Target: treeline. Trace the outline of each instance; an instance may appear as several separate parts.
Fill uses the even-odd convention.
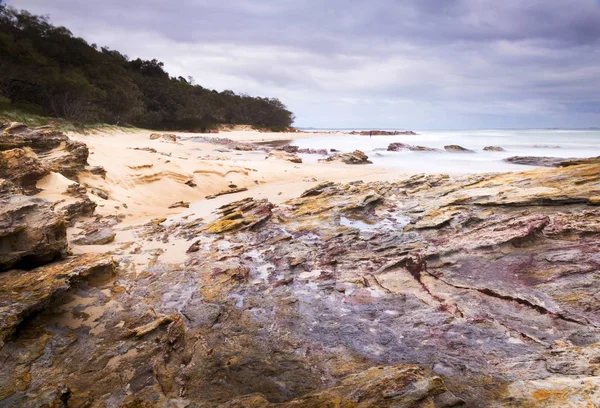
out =
[[[282,129],[290,126],[295,116],[276,98],[253,97],[228,91],[219,92],[194,85],[192,78],[170,77],[163,67],[163,63],[156,60],[131,60],[120,52],[88,43],[83,39],[74,37],[68,29],[51,25],[47,18],[4,6],[0,0],[0,103],[38,114],[63,118],[84,123],[103,122],[111,124],[130,125],[155,129],[190,130],[206,130],[221,124],[246,124],[261,128]]]

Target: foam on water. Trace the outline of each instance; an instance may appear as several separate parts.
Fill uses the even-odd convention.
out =
[[[373,137],[343,134],[334,134],[328,136],[295,140],[293,144],[301,148],[326,149],[336,149],[342,152],[350,152],[357,149],[364,151],[375,165],[397,168],[405,172],[446,173],[454,174],[505,171],[517,171],[530,169],[530,166],[517,165],[505,162],[501,159],[514,156],[591,157],[600,156],[600,130],[469,130],[467,131],[418,131],[419,135],[377,136]],[[476,153],[420,152],[405,151],[395,152],[387,152],[387,146],[394,142],[398,142],[441,149],[446,145],[455,144],[476,151]],[[323,156],[302,154],[303,162],[315,162]],[[487,152],[482,149],[487,146],[501,146],[506,152]]]

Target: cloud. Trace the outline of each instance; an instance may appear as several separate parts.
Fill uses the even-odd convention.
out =
[[[600,4],[594,0],[506,0],[499,2],[476,0],[371,0],[367,2],[359,0],[225,0],[165,1],[159,0],[52,0],[8,0],[9,5],[39,14],[50,14],[54,24],[64,25],[88,41],[120,50],[131,57],[156,58],[163,60],[171,75],[191,75],[204,87],[278,97],[296,113],[298,125],[310,126],[443,128],[523,126],[528,127],[583,127],[600,125],[600,75]]]

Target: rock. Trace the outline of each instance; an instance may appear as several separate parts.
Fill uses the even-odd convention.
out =
[[[443,408],[463,406],[464,402],[454,396],[446,388],[441,378],[415,365],[400,365],[391,367],[374,367],[360,373],[347,376],[341,380],[339,384],[319,392],[312,393],[285,403],[269,403],[260,393],[242,397],[221,405],[217,408],[266,408],[303,407],[307,408],[316,407],[353,407],[358,406],[366,408],[419,407]],[[453,401],[453,405],[438,403],[437,396]],[[360,405],[355,404],[360,401]]]
[[[41,127],[32,129],[23,124],[14,122],[12,123],[6,123],[0,126],[0,151],[9,149],[29,147],[39,154],[59,147],[62,143],[66,143],[69,138],[60,132],[48,127]]]
[[[162,137],[164,140],[169,142],[176,143],[177,141],[177,136],[173,134],[163,134]]]
[[[505,152],[506,150],[499,146],[487,146],[482,149],[485,151],[490,151],[501,152]]]
[[[415,146],[402,143],[392,143],[388,146],[387,150],[390,151],[400,151],[404,150],[415,151],[424,151],[435,152],[440,150],[438,149],[421,146]]]
[[[110,228],[106,227],[104,228],[99,228],[81,237],[75,239],[71,242],[76,245],[104,245],[113,242],[117,234]]]
[[[7,338],[12,335],[19,323],[33,314],[45,309],[57,295],[62,293],[78,281],[97,274],[108,275],[114,271],[114,261],[109,257],[93,254],[87,254],[82,256],[72,257],[60,262],[27,271],[19,270],[14,270],[0,274],[0,350]]]
[[[505,158],[504,161],[515,164],[546,167],[565,167],[575,165],[600,163],[600,158],[589,158],[585,159],[573,158],[565,158],[541,156],[512,156],[514,157]]]
[[[70,226],[74,225],[75,220],[79,217],[85,217],[93,215],[97,206],[97,204],[90,199],[86,194],[84,197],[79,197],[76,201],[63,205],[55,207],[55,210],[62,214],[65,219],[69,224]]]
[[[109,194],[105,191],[99,188],[93,188],[89,191],[94,195],[104,200],[108,200],[109,198]]]
[[[444,149],[449,152],[460,153],[475,153],[475,151],[467,149],[461,146],[457,145],[448,145],[444,146]]]
[[[107,173],[105,168],[101,166],[93,166],[88,169],[89,172],[94,175],[98,175],[102,177],[103,178],[105,178],[106,174]]]
[[[229,194],[233,194],[235,193],[247,191],[248,189],[244,187],[240,187],[236,188],[231,188],[228,190],[223,190],[212,195],[207,196],[204,198],[209,199],[213,199],[219,196]]]
[[[230,203],[222,206],[217,210],[221,217],[215,221],[209,224],[205,228],[205,232],[213,234],[235,231],[241,229],[251,229],[268,219],[271,215],[271,209],[273,205],[265,199],[257,201],[251,198],[247,198],[242,200]]]
[[[235,150],[242,151],[251,151],[258,150],[257,146],[251,144],[243,143],[238,143],[233,146],[234,151]]]
[[[340,154],[336,154],[325,159],[320,159],[319,162],[342,162],[346,164],[372,164],[372,162],[368,160],[368,156],[363,152],[359,150],[355,150],[354,152],[350,153]]]
[[[296,154],[286,152],[284,151],[272,151],[267,157],[267,159],[277,159],[282,160],[289,161],[293,163],[302,163],[302,159],[295,155]]]
[[[161,134],[153,133],[148,137],[152,140],[155,140],[161,138]]]
[[[50,203],[46,200],[15,194],[15,190],[5,181],[0,179],[4,193],[0,198],[0,271],[13,267],[32,268],[59,258],[66,254],[68,247],[66,236],[67,224],[62,216],[52,211]]]
[[[193,187],[192,188],[197,186],[197,182],[196,184],[193,179],[189,179],[191,180],[187,180],[184,184],[188,185],[189,187]]]
[[[87,147],[84,143],[71,140],[65,135],[48,127],[31,129],[21,124],[5,125],[0,127],[3,130],[0,139],[0,151],[16,148],[28,148],[37,154],[39,160],[51,171],[60,173],[66,177],[76,180],[79,173],[86,168],[89,151]],[[34,154],[29,153],[28,156],[35,158]],[[53,150],[52,154],[48,154]]]
[[[430,407],[475,406],[592,406],[598,400],[600,339],[600,207],[599,163],[585,161],[567,166],[534,171],[470,175],[416,174],[385,182],[322,183],[279,206],[247,197],[220,207],[214,219],[157,220],[135,229],[136,242],[125,248],[111,248],[123,263],[114,279],[89,278],[72,287],[45,311],[22,321],[0,351],[0,406],[33,406],[65,383],[73,391],[68,406],[170,406],[245,407],[396,406]],[[1,298],[0,307],[13,306],[12,298]],[[16,296],[11,290],[0,287],[0,296]],[[170,256],[180,251],[181,260],[162,255],[168,246]],[[34,276],[26,275],[27,285],[36,283]],[[100,219],[86,225],[102,224]]]
[[[85,143],[69,140],[66,142],[65,153],[59,156],[50,158],[46,161],[51,170],[73,180],[77,180],[78,174],[83,171],[87,165],[87,160],[89,155],[89,151]]]
[[[5,151],[0,151],[0,177],[9,181],[31,193],[36,192],[36,182],[51,172],[49,168],[40,161],[35,153],[29,148],[25,147],[24,149],[18,148]]]
[[[298,149],[297,153],[304,154],[311,154],[328,155],[328,153],[327,149],[316,149],[304,148],[302,149]]]
[[[174,203],[168,207],[169,209],[178,208],[189,208],[190,204],[189,202],[180,201],[175,203]]]
[[[283,151],[289,153],[297,153],[300,147],[292,145],[287,144],[289,145],[280,146],[275,148],[276,151]]]

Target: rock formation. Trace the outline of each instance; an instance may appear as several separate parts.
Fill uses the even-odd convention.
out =
[[[505,151],[505,149],[499,146],[487,146],[482,149],[485,151],[503,152]]]
[[[447,145],[443,147],[446,151],[456,153],[475,153],[475,151],[468,149],[458,145]]]
[[[272,151],[267,157],[267,159],[277,159],[282,160],[289,161],[293,163],[302,163],[302,159],[297,156],[293,153],[291,153],[284,151]]]
[[[390,182],[319,183],[281,206],[250,197],[220,206],[212,217],[148,222],[136,232],[135,239],[112,250],[110,256],[86,254],[30,270],[0,273],[0,352],[0,406],[243,407],[416,407],[501,406],[543,407],[594,406],[600,398],[600,163],[596,159],[572,161],[557,168],[518,173],[454,176],[420,174]],[[15,211],[27,217],[50,217],[43,202],[20,194],[7,181],[1,181],[0,190],[5,197],[0,208],[0,237],[29,231]],[[179,241],[188,253],[180,263],[161,262],[157,257],[142,265],[134,257],[174,248]],[[366,161],[361,151],[343,155]]]
[[[10,182],[0,179],[0,271],[17,266],[25,268],[31,268],[49,262],[66,254],[68,245],[66,238],[66,232],[67,224],[63,217],[52,210],[50,203],[45,200],[18,194]]]
[[[414,151],[427,151],[431,152],[436,151],[440,151],[439,149],[431,148],[423,146],[417,146],[401,143],[395,142],[397,143],[392,143],[388,146],[387,150],[390,151],[401,151],[405,150]]]
[[[564,167],[573,165],[584,164],[600,163],[600,158],[589,158],[585,159],[552,157],[542,156],[512,156],[503,160],[515,164],[546,167]]]
[[[355,150],[354,152],[341,154],[335,154],[324,159],[320,159],[319,162],[341,162],[347,164],[373,164],[369,159],[368,161],[368,156],[363,152],[359,150]]]

